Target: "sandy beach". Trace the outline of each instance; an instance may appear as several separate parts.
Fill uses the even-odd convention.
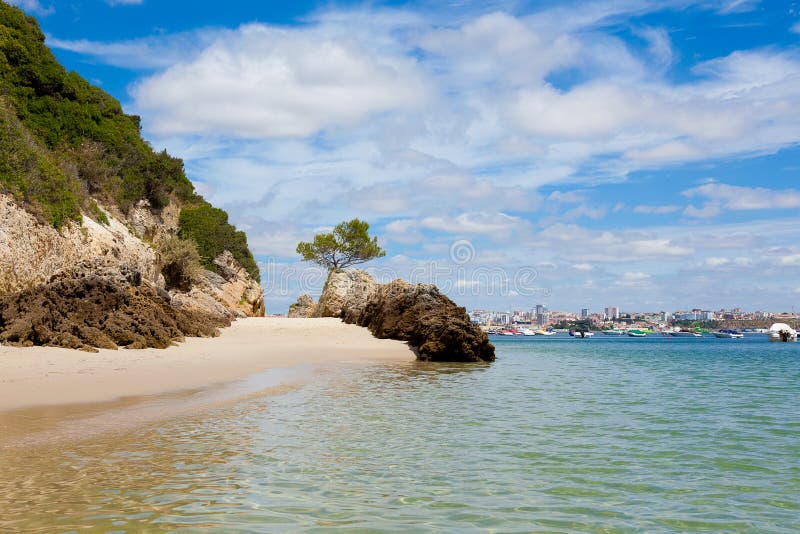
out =
[[[248,318],[237,321],[217,338],[189,338],[184,342],[167,349],[119,350],[104,350],[94,353],[47,347],[23,348],[0,346],[0,411],[39,406],[97,402],[197,388],[237,380],[262,371],[309,364],[373,362],[380,361],[412,361],[415,355],[404,342],[376,339],[365,329],[333,319]]]

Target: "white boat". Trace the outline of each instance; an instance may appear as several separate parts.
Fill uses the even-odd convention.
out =
[[[670,334],[668,335],[675,337],[702,337],[702,334],[696,333],[697,332],[685,331],[672,331],[668,333]]]
[[[625,331],[617,329],[613,329],[611,330],[606,330],[602,331],[603,335],[614,336],[623,336],[625,335]]]
[[[522,330],[522,334],[525,336],[534,336],[538,333],[526,328]]]
[[[571,331],[570,332],[570,336],[580,339],[586,338],[594,336],[594,333],[589,331],[583,331],[573,330]]]
[[[715,337],[720,338],[743,338],[744,334],[735,330],[725,329],[713,333]]]
[[[784,323],[775,323],[770,328],[767,334],[770,342],[797,342],[797,331],[792,328],[788,325]]]

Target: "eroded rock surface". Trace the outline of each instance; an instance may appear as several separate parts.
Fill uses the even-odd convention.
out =
[[[227,250],[214,260],[218,273],[208,271],[187,291],[166,291],[155,250],[147,241],[176,233],[179,207],[174,206],[152,213],[146,203],[140,202],[125,216],[107,210],[108,224],[101,224],[85,215],[81,225],[69,223],[59,230],[41,223],[16,203],[11,195],[0,196],[0,342],[27,345],[54,345],[74,348],[130,346],[137,347],[165,347],[184,336],[207,336],[239,317],[264,316],[264,297],[261,287]]]
[[[314,313],[315,317],[342,317],[344,310],[359,308],[366,303],[378,285],[370,275],[363,270],[357,269],[347,269],[330,273]]]
[[[294,304],[290,305],[288,312],[288,318],[308,318],[313,317],[316,310],[316,305],[312,297],[306,294],[302,294]]]
[[[218,328],[229,325],[230,321],[220,316],[202,312],[177,309],[170,304],[169,295],[148,281],[135,269],[110,264],[102,265],[85,262],[54,276],[45,284],[0,298],[0,339],[3,343],[23,346],[42,345],[81,349],[129,347],[134,348],[156,347],[164,348],[186,336],[208,337],[218,335]]]
[[[315,316],[340,317],[346,322],[366,327],[378,338],[388,338],[406,341],[415,349],[419,360],[430,361],[481,362],[495,360],[494,346],[490,344],[486,333],[471,323],[465,308],[458,306],[431,284],[412,284],[399,280],[384,284],[378,284],[363,270],[345,270],[331,273],[316,310]]]

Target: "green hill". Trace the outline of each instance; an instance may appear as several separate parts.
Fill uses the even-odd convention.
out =
[[[4,2],[0,2],[0,192],[12,194],[18,202],[42,221],[60,227],[70,221],[81,223],[82,214],[104,223],[105,216],[98,208],[95,199],[124,213],[139,200],[147,199],[152,209],[159,210],[171,202],[178,202],[183,210],[180,217],[182,237],[195,241],[205,267],[214,268],[212,255],[227,249],[255,279],[259,279],[258,267],[248,247],[245,234],[228,223],[226,213],[211,206],[197,194],[185,174],[182,161],[164,152],[157,152],[140,136],[140,117],[125,114],[119,102],[102,90],[90,84],[75,72],[66,72],[45,45],[45,38],[34,18]]]

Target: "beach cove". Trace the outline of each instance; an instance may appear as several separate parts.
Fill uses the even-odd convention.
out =
[[[0,411],[39,406],[102,402],[128,397],[158,394],[200,388],[241,379],[264,370],[317,364],[392,361],[412,361],[415,356],[407,344],[399,341],[376,339],[365,329],[330,318],[306,319],[263,318],[245,318],[236,321],[215,338],[190,338],[167,349],[100,350],[94,353],[51,347],[14,347],[0,345]]]

